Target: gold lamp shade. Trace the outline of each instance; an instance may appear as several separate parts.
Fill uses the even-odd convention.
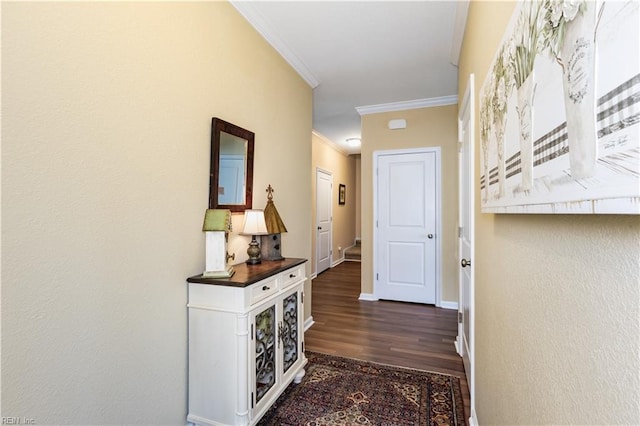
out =
[[[232,230],[231,219],[231,214],[230,210],[222,209],[207,209],[205,215],[203,226],[203,231],[222,231],[229,232]]]

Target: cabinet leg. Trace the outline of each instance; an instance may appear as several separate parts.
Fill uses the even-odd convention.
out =
[[[296,384],[302,383],[301,382],[305,374],[306,373],[304,368],[301,368],[295,377],[293,381]]]

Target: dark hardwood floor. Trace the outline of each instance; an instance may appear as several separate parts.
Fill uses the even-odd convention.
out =
[[[469,418],[469,393],[462,360],[456,352],[454,344],[457,333],[457,311],[439,308],[429,305],[387,301],[359,301],[361,279],[360,263],[344,262],[339,265],[322,273],[312,281],[312,314],[315,324],[305,332],[305,349],[312,351],[387,364],[448,374],[460,377],[465,409],[465,419]]]

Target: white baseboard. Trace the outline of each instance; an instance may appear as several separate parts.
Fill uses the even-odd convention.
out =
[[[441,301],[440,303],[440,307],[445,309],[449,309],[458,310],[459,306],[458,307],[458,302],[450,301]]]
[[[479,425],[475,409],[471,409],[471,415],[469,419],[469,422],[470,426],[479,426]]]
[[[312,280],[316,278],[317,277],[317,273],[315,272],[313,272],[309,278],[309,280]]]
[[[345,261],[344,256],[343,256],[336,261],[331,264],[331,268],[338,266],[340,264]]]
[[[440,303],[440,307],[446,309],[458,310],[458,303],[456,302],[447,301],[443,301]],[[368,293],[361,293],[359,297],[359,300],[371,301],[375,301],[379,300],[374,294]]]
[[[460,341],[460,336],[457,336],[455,341],[454,344],[456,351],[461,357],[462,355]]]
[[[368,293],[361,293],[359,297],[359,300],[370,301],[375,301],[379,300],[374,294]]]
[[[305,320],[304,327],[304,331],[306,332],[310,327],[314,325],[314,321],[312,316],[311,316]]]

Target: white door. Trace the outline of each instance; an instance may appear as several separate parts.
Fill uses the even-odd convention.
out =
[[[332,198],[332,175],[328,172],[317,169],[316,176],[316,257],[316,274],[319,274],[331,266],[332,228],[332,206],[331,202]]]
[[[219,161],[219,175],[218,198],[218,203],[227,205],[232,204],[242,204],[245,199],[244,177],[245,173],[244,168],[244,156],[240,155],[229,155],[221,154]]]
[[[376,168],[377,172],[375,241],[376,259],[375,297],[381,299],[432,304],[436,304],[437,256],[439,198],[437,188],[439,181],[439,148],[431,148],[422,150],[408,151],[394,151],[377,154]]]
[[[470,402],[472,418],[475,418],[474,361],[474,282],[473,265],[474,247],[473,243],[474,233],[474,115],[474,75],[471,73],[459,114],[459,235],[459,318],[458,335],[456,346],[459,353],[462,357],[470,393]]]

